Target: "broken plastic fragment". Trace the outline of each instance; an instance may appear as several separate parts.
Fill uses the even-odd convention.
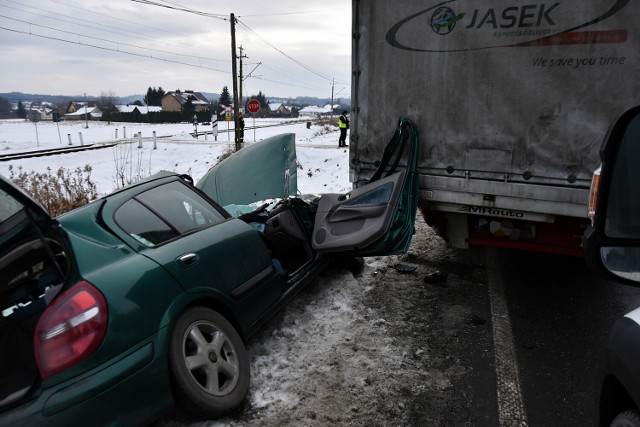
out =
[[[399,272],[402,273],[409,273],[413,272],[418,268],[415,266],[411,266],[403,264],[398,263],[394,265],[394,269]]]

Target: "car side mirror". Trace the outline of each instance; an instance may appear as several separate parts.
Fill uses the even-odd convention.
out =
[[[600,151],[601,167],[599,175],[595,174],[592,186],[590,206],[593,210],[592,225],[585,231],[585,255],[590,266],[613,280],[640,287],[640,106],[631,109],[620,116],[610,129]]]

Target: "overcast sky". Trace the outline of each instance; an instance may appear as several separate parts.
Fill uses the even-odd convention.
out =
[[[314,1],[284,0],[273,1],[257,0],[228,1],[210,0],[121,0],[96,1],[77,0],[0,0],[0,92],[18,92],[57,95],[99,95],[110,91],[118,96],[146,93],[148,87],[161,87],[166,91],[178,89],[220,93],[224,85],[232,91],[230,16],[233,12],[237,20],[236,29],[237,47],[243,46],[244,97],[261,91],[270,98],[297,96],[331,97],[332,84],[337,98],[350,96],[351,38],[351,2],[334,0]],[[146,4],[140,2],[158,3],[172,8]],[[193,12],[186,12],[175,9],[187,9]]]

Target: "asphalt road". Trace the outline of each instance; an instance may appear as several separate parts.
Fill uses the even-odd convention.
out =
[[[640,289],[605,281],[590,271],[584,260],[562,256],[502,250],[488,250],[485,255],[498,265],[511,321],[516,360],[520,374],[521,390],[528,426],[582,426],[595,425],[596,415],[596,393],[602,350],[608,331],[615,320],[640,304]],[[495,280],[488,270],[489,280]]]

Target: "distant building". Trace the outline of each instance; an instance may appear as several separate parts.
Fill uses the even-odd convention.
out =
[[[37,121],[53,121],[53,111],[51,108],[39,107],[33,107],[27,110],[27,118],[32,121],[35,116]]]
[[[210,103],[206,97],[200,93],[187,90],[188,91],[184,91],[178,90],[167,92],[162,99],[162,111],[179,112],[183,111],[183,106],[190,100],[196,112],[201,112],[209,109]]]
[[[146,114],[151,113],[161,112],[163,107],[157,106],[149,106],[127,105],[116,105],[115,108],[121,113],[130,113],[146,115]]]
[[[291,111],[282,103],[269,103],[268,106],[269,112],[268,112],[270,116],[289,116],[291,115]]]
[[[323,116],[329,116],[332,112],[332,108],[330,104],[328,104],[323,107],[315,106],[308,106],[300,109],[298,113],[300,117],[319,118]],[[334,109],[338,107],[337,104]]]
[[[87,107],[86,110],[84,106],[83,107],[74,112],[68,113],[64,115],[65,120],[99,120],[102,118],[102,114],[101,110],[96,107]]]
[[[97,104],[95,103],[91,103],[83,101],[71,101],[68,105],[66,111],[67,114],[71,113],[75,113],[79,111],[80,109],[84,109],[85,105],[89,109],[93,108],[97,108]]]

